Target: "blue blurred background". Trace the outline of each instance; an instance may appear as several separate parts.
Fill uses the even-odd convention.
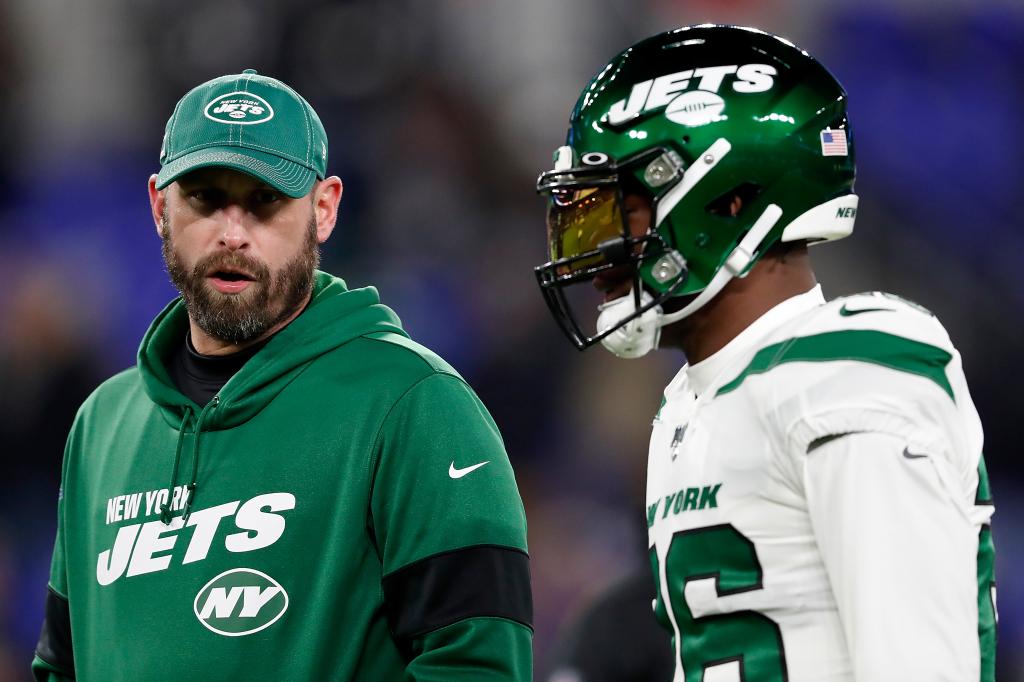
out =
[[[146,178],[155,170],[164,123],[178,97],[203,79],[252,67],[291,83],[318,109],[331,141],[330,169],[346,182],[339,227],[324,251],[324,267],[356,286],[374,284],[417,339],[443,354],[477,389],[503,430],[528,511],[535,591],[537,675],[543,680],[552,665],[552,642],[587,600],[646,561],[642,503],[648,429],[663,387],[684,360],[670,352],[627,363],[596,350],[580,355],[559,335],[536,290],[531,268],[543,260],[543,203],[533,193],[534,180],[564,136],[568,113],[585,81],[612,55],[644,35],[685,24],[708,21],[755,25],[786,36],[821,58],[847,87],[858,154],[861,207],[855,237],[812,251],[828,297],[881,288],[921,302],[940,316],[958,345],[986,431],[986,450],[995,498],[1000,620],[999,680],[1024,680],[1024,465],[1016,459],[1022,408],[1017,357],[1024,335],[1022,285],[1024,145],[1015,126],[1024,110],[1024,7],[1018,0],[986,1],[646,0],[328,2],[314,0],[224,0],[199,4],[146,0],[9,0],[0,6],[0,430],[6,487],[0,494],[0,680],[24,680],[41,621],[63,441],[78,403],[105,377],[129,365],[148,322],[174,294],[164,271],[146,197]]]

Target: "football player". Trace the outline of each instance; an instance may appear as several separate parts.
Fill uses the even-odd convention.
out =
[[[657,587],[655,614],[672,635],[676,681],[993,680],[995,621],[991,498],[982,453],[982,431],[956,350],[941,323],[927,309],[888,294],[870,292],[826,302],[811,266],[807,246],[850,235],[856,214],[854,141],[847,115],[847,94],[831,73],[809,54],[782,38],[750,28],[701,24],[664,33],[635,44],[612,59],[585,87],[571,115],[568,137],[537,186],[549,199],[547,219],[550,262],[535,269],[541,290],[559,325],[580,350],[599,343],[621,358],[637,358],[662,345],[681,348],[688,362],[668,385],[653,425],[648,464],[647,515],[650,559]],[[574,285],[594,286],[604,295],[591,323],[577,304]]]

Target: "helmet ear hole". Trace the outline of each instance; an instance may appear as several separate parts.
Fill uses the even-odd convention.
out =
[[[763,187],[755,183],[745,182],[730,189],[718,196],[705,206],[705,212],[720,217],[735,217],[742,213],[744,209],[751,205],[758,195],[763,191]],[[738,208],[733,208],[738,198]]]

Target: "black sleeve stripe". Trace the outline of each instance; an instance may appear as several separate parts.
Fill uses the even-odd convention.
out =
[[[521,550],[504,546],[478,545],[431,556],[404,567],[384,577],[382,582],[386,615],[392,633],[402,648],[406,648],[411,639],[462,620],[475,617],[500,617],[518,622],[532,629],[533,610],[528,555]]]
[[[48,586],[46,599],[44,620],[39,640],[35,653],[40,659],[57,669],[63,674],[74,679],[75,675],[69,607],[68,600],[56,592],[53,588]]]

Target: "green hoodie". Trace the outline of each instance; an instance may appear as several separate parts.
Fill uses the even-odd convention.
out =
[[[132,680],[527,680],[531,678],[531,611],[524,511],[496,425],[474,393],[448,364],[411,340],[373,288],[349,290],[341,280],[318,271],[311,305],[239,369],[210,403],[202,408],[177,391],[164,365],[188,332],[188,317],[179,298],[156,318],[139,347],[138,366],[105,381],[81,407],[66,446],[46,620],[33,668],[37,679]]]

